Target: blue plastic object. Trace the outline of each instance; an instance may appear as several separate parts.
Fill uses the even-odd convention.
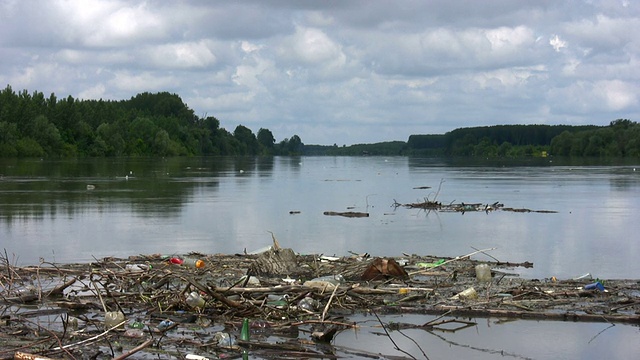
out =
[[[605,289],[602,283],[598,282],[596,282],[586,285],[585,285],[584,289],[587,290],[595,290],[604,291]]]

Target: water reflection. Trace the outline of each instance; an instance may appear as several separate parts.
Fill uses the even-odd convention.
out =
[[[90,209],[100,212],[130,206],[134,211],[148,216],[171,217],[180,213],[186,199],[194,193],[194,187],[199,185],[197,181],[184,181],[186,177],[196,175],[190,171],[195,166],[212,166],[208,164],[190,162],[186,163],[177,158],[152,161],[145,159],[118,159],[114,160],[94,159],[59,161],[52,162],[33,160],[7,160],[2,164],[4,173],[0,186],[0,195],[2,199],[0,205],[1,221],[10,223],[16,219],[55,217],[59,215],[71,216],[85,212]],[[227,172],[229,167],[225,162],[214,162],[217,172],[223,174]],[[207,178],[215,177],[216,171],[209,170],[205,173]],[[217,181],[207,181],[206,186],[217,186]]]
[[[133,253],[165,253],[194,251],[232,253],[261,248],[271,241],[269,231],[274,232],[283,245],[304,253],[346,254],[351,251],[393,256],[409,253],[456,256],[470,252],[471,248],[498,248],[492,255],[504,261],[533,262],[535,267],[524,272],[522,276],[542,278],[553,276],[567,278],[589,272],[602,277],[640,277],[640,265],[634,260],[640,253],[634,236],[640,229],[634,217],[640,210],[640,172],[627,165],[603,166],[559,166],[560,160],[538,166],[531,165],[541,159],[528,159],[519,167],[511,160],[470,162],[466,159],[388,157],[206,157],[153,159],[137,158],[48,160],[2,159],[0,165],[4,176],[0,183],[0,234],[9,250],[20,254],[26,263],[55,252],[58,260],[69,261],[106,256],[127,256]],[[393,207],[394,202],[407,203],[427,200],[491,204],[497,201],[510,207],[558,211],[554,214],[522,213],[441,213]],[[366,220],[323,216],[324,211],[363,211],[371,214]]]
[[[455,331],[449,331],[437,328],[431,329],[420,328],[401,330],[390,330],[388,335],[380,328],[380,324],[375,317],[369,315],[370,321],[365,317],[354,317],[362,325],[358,331],[345,331],[336,336],[334,343],[338,349],[344,348],[366,350],[366,354],[383,354],[389,356],[404,356],[408,353],[415,358],[424,358],[423,353],[430,359],[626,359],[635,358],[640,350],[640,343],[636,340],[640,334],[638,326],[602,323],[587,323],[517,320],[519,321],[495,318],[459,319],[476,322],[476,326]],[[431,321],[435,317],[416,315],[380,316],[386,326],[397,327],[401,324],[421,325]],[[394,349],[395,345],[405,353]]]

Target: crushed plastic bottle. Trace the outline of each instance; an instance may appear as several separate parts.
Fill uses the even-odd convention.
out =
[[[205,306],[205,301],[199,293],[195,291],[192,292],[186,296],[186,303],[190,306],[197,309],[202,308]]]
[[[162,331],[163,330],[164,330],[175,324],[174,322],[168,319],[165,319],[158,324],[157,328]]]
[[[320,305],[318,301],[312,298],[307,296],[302,299],[298,302],[298,308],[303,310],[310,311],[312,312],[317,310],[318,309]]]
[[[260,281],[257,277],[253,276],[249,276],[247,280],[247,275],[245,275],[240,278],[241,285],[242,284],[246,282],[247,287],[248,286],[259,286],[261,285]]]
[[[218,332],[214,334],[214,339],[218,341],[217,342],[218,346],[225,347],[231,347],[235,345],[236,343],[235,338],[230,334],[226,332]]]
[[[105,317],[104,321],[105,327],[106,329],[110,329],[115,327],[119,328],[124,326],[125,318],[125,314],[120,311],[111,311],[105,313]]]
[[[325,289],[332,289],[340,285],[344,281],[344,277],[339,274],[335,275],[329,275],[316,278],[307,281],[302,285],[306,286]]]
[[[132,272],[140,272],[145,271],[151,269],[151,266],[146,264],[127,264],[125,267],[126,270]]]
[[[140,338],[144,336],[144,331],[141,329],[127,329],[126,331],[125,329],[124,335],[125,337],[136,338]]]

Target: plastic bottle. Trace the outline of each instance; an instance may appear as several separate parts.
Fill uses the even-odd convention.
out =
[[[141,329],[127,329],[124,334],[125,337],[136,338],[140,338],[144,336],[144,331]]]
[[[110,329],[117,326],[119,327],[123,327],[124,326],[125,316],[121,311],[113,311],[109,312],[105,312],[105,327],[106,329]]]
[[[183,259],[175,257],[173,257],[169,259],[169,261],[171,264],[182,265],[183,263]]]
[[[298,302],[298,307],[303,310],[314,312],[320,305],[316,300],[310,297],[305,297]]]
[[[235,345],[236,343],[235,339],[231,334],[224,332],[218,332],[214,335],[214,339],[218,341],[217,342],[218,346],[225,347],[231,347]]]
[[[242,326],[241,328],[240,339],[244,341],[249,341],[250,336],[249,323],[249,319],[244,317]]]
[[[183,262],[183,265],[195,268],[203,268],[205,267],[205,263],[203,260],[190,258],[185,258]]]
[[[172,320],[166,319],[160,322],[157,327],[159,330],[163,331],[172,326],[175,324]]]
[[[186,303],[190,306],[197,309],[198,308],[203,308],[205,304],[205,300],[201,297],[199,293],[195,291],[194,291],[187,295],[186,299]]]
[[[201,268],[205,267],[205,263],[203,260],[190,258],[181,259],[181,258],[174,257],[170,259],[169,260],[170,263],[178,265],[182,265],[195,268]]]
[[[129,323],[129,328],[134,329],[144,329],[145,325],[144,323],[138,320],[136,320],[134,321]]]
[[[145,271],[151,269],[151,266],[146,264],[127,264],[125,267],[126,270],[132,272],[140,272]]]
[[[491,271],[489,265],[485,264],[480,264],[475,266],[476,277],[479,282],[489,282],[492,280]]]

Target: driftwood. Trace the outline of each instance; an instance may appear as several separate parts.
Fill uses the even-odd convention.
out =
[[[426,200],[422,202],[401,204],[395,200],[392,206],[393,208],[404,207],[410,209],[414,209],[433,210],[443,212],[457,212],[463,214],[467,212],[483,212],[487,213],[494,211],[501,211],[525,213],[533,212],[536,213],[557,213],[557,211],[549,210],[534,210],[523,208],[518,208],[504,207],[504,204],[497,202],[491,204],[475,203],[457,203],[443,204],[437,201]]]
[[[260,254],[250,267],[248,275],[291,275],[300,273],[300,271],[296,255],[292,249],[273,248],[273,247],[266,251]]]
[[[508,275],[513,266],[534,266],[528,262],[517,264],[506,262],[473,260],[473,256],[485,257],[493,249],[484,249],[454,258],[412,255],[386,259],[402,268],[408,276],[386,276],[380,280],[363,281],[361,277],[368,268],[384,269],[366,254],[347,256],[296,255],[292,249],[280,248],[274,238],[274,248],[262,254],[215,255],[187,254],[204,260],[206,266],[202,269],[172,264],[160,255],[140,255],[124,259],[108,258],[85,264],[45,264],[35,267],[16,267],[0,260],[0,359],[12,358],[17,351],[44,357],[92,357],[99,346],[105,352],[115,340],[124,347],[122,354],[163,350],[180,357],[195,348],[203,352],[227,352],[235,358],[243,351],[251,351],[253,357],[270,357],[277,353],[309,357],[319,356],[315,345],[299,333],[316,334],[310,337],[320,344],[338,336],[343,329],[359,326],[342,317],[347,313],[406,313],[434,315],[448,322],[453,316],[574,321],[599,321],[640,324],[640,301],[637,296],[640,286],[636,280],[607,280],[600,283],[606,291],[584,289],[596,280],[524,279]],[[250,319],[252,329],[259,329],[284,341],[263,341],[259,338],[237,342],[235,347],[213,338],[224,327],[224,334],[238,335],[243,318]],[[127,320],[127,330],[104,331],[104,308],[123,310]],[[475,266],[480,263],[490,265],[494,277],[489,283],[478,283],[475,278]],[[329,288],[305,286],[305,281],[324,276],[340,279],[336,286]],[[193,308],[187,302],[185,296],[194,292],[204,299],[203,307]],[[26,292],[32,296],[29,305],[10,302]],[[460,293],[474,287],[476,296],[461,298]],[[133,322],[143,324],[136,336],[130,335]],[[248,274],[257,277],[259,284],[244,283]],[[434,321],[424,329],[439,330]],[[194,335],[193,326],[205,329]],[[151,337],[157,340],[151,345],[145,340]],[[120,354],[107,355],[114,358]]]
[[[341,216],[345,217],[354,218],[369,217],[369,213],[361,212],[352,212],[354,211],[342,212],[326,211],[322,214],[329,216]]]

